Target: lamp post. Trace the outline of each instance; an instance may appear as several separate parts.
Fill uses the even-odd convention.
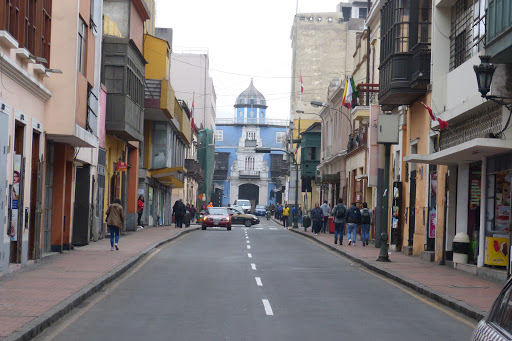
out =
[[[350,133],[352,136],[352,124],[351,120],[348,115],[347,115],[341,110],[324,105],[322,102],[318,101],[311,101],[310,104],[314,107],[321,107],[329,109],[334,110],[342,114],[347,119],[349,123]],[[321,118],[323,123],[324,123],[323,118],[321,115],[314,113],[313,113]]]
[[[294,166],[295,164],[296,170],[296,176],[295,183],[296,181],[295,200],[295,210],[293,220],[293,228],[298,228],[298,221],[297,217],[298,213],[298,188],[299,184],[298,177],[299,176],[298,171],[298,164],[295,157],[293,153],[287,151],[287,150],[276,148],[259,147],[255,148],[255,153],[262,153],[269,154],[273,151],[280,151],[285,153],[292,157],[293,161]]]
[[[482,63],[479,65],[474,65],[474,70],[477,78],[478,90],[481,94],[484,99],[490,100],[498,104],[506,107],[510,111],[509,117],[505,126],[500,132],[496,133],[490,133],[490,138],[500,138],[502,134],[509,126],[512,114],[512,98],[508,97],[491,95],[487,95],[490,91],[492,81],[496,66],[490,63],[491,56],[484,55],[479,57]]]
[[[474,65],[474,70],[477,78],[478,90],[481,94],[483,98],[504,106],[509,110],[509,116],[505,126],[504,126],[502,130],[497,133],[491,133],[489,134],[491,138],[501,138],[502,134],[508,127],[510,123],[512,115],[512,98],[508,97],[491,95],[487,95],[491,89],[491,85],[496,66],[490,63],[491,56],[484,55],[479,57],[481,61],[481,65]],[[511,220],[508,227],[509,251],[512,250],[511,246],[512,240],[512,220]],[[509,260],[507,263],[507,275],[509,279],[512,275],[512,269],[510,259],[510,251],[509,254]]]

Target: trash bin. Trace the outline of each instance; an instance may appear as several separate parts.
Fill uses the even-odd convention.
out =
[[[468,264],[468,256],[470,248],[470,240],[467,234],[463,232],[458,232],[454,237],[452,246],[453,252],[453,262],[457,263]]]
[[[311,225],[311,220],[310,216],[306,215],[304,215],[302,219],[303,219],[303,223],[302,224],[304,228],[309,228]]]
[[[329,232],[330,234],[334,234],[335,232],[335,227],[334,223],[333,218],[331,215],[328,219],[328,224]]]

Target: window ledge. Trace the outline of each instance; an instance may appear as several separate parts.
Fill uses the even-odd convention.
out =
[[[0,43],[7,46],[7,47],[17,49],[19,46],[17,41],[16,40],[8,31],[4,30],[0,30]]]

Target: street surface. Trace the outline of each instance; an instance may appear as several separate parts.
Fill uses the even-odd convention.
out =
[[[262,224],[248,228],[237,224],[230,233],[224,229],[210,229],[191,233],[158,249],[125,275],[89,299],[59,322],[39,336],[35,340],[289,340],[396,340],[400,339],[423,340],[469,340],[475,322],[378,276],[297,234],[293,234],[263,217]]]

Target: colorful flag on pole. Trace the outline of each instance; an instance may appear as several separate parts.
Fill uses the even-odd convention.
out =
[[[346,80],[343,97],[342,101],[342,105],[348,108],[352,108],[353,96],[354,91],[353,86],[353,82],[350,77],[346,79]]]
[[[443,130],[449,127],[449,126],[448,122],[441,119],[434,115],[432,109],[424,103],[422,102],[420,102],[427,110],[428,111],[430,116],[433,121],[437,121],[439,124],[440,130]]]

